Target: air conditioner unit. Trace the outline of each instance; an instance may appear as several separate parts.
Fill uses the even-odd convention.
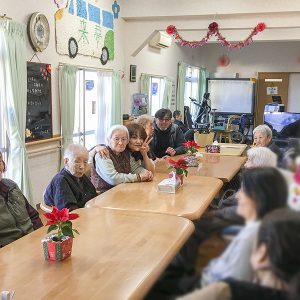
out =
[[[166,33],[162,31],[158,31],[150,41],[149,44],[151,47],[160,48],[166,48],[170,46],[172,41],[172,37],[170,36]]]

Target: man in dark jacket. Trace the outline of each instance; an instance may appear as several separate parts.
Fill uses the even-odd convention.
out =
[[[172,116],[172,112],[168,109],[160,109],[155,113],[154,130],[153,140],[151,144],[151,149],[153,153],[154,153],[156,157],[160,158],[166,155],[172,156],[185,153],[184,148],[182,144],[185,142],[184,136],[182,131],[177,125],[172,123],[171,120]]]
[[[65,166],[61,171],[57,173],[51,181],[46,190],[44,196],[45,203],[50,206],[55,206],[60,210],[64,208],[68,208],[71,210],[84,207],[85,203],[96,196],[96,192],[95,188],[85,173],[88,162],[88,152],[85,147],[77,144],[72,144],[65,150],[64,157]]]
[[[180,111],[178,110],[176,110],[173,112],[174,124],[178,125],[180,129],[181,129],[184,134],[190,129],[182,122],[182,115]]]

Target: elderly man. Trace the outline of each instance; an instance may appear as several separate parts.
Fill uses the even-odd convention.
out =
[[[177,125],[172,123],[171,120],[172,116],[172,112],[168,109],[159,109],[155,114],[154,131],[153,140],[150,146],[152,151],[156,157],[161,158],[166,155],[172,156],[184,153],[184,148],[182,144],[185,142],[184,136],[182,131]]]
[[[278,161],[280,162],[282,158],[282,154],[280,149],[279,148],[272,140],[272,131],[269,126],[268,126],[264,124],[262,125],[258,125],[253,131],[253,138],[254,146],[261,147],[266,147],[268,148],[275,153],[278,157]]]
[[[54,176],[47,188],[44,195],[45,203],[50,206],[55,205],[58,209],[67,208],[71,210],[84,207],[86,202],[96,196],[96,191],[94,186],[85,174],[86,169],[88,162],[88,152],[85,147],[78,144],[70,144],[64,152],[64,168]]]

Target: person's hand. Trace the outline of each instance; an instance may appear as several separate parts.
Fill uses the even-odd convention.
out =
[[[166,151],[165,152],[171,156],[177,155],[176,154],[176,150],[171,147],[168,147]]]
[[[153,174],[152,172],[147,170],[143,170],[140,174],[139,172],[139,175],[141,179],[142,182],[149,181],[151,181],[153,178]]]
[[[109,154],[109,150],[104,146],[99,145],[95,146],[95,148],[94,148],[97,153],[99,154],[102,159],[108,159],[110,158]]]
[[[149,143],[152,141],[153,137],[150,137],[148,136],[143,143],[140,149],[140,153],[142,154],[142,156],[148,155],[147,154],[149,151]]]

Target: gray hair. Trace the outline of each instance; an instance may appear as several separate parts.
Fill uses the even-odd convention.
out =
[[[108,144],[110,144],[110,140],[115,131],[120,130],[125,132],[127,136],[128,141],[129,139],[129,133],[127,127],[123,125],[115,125],[111,126],[106,135],[106,139]]]
[[[269,138],[269,137],[272,138],[272,131],[268,125],[264,124],[260,125],[258,125],[255,129],[254,127],[253,134],[253,136],[256,132],[260,132]]]
[[[73,160],[74,160],[79,153],[86,154],[87,158],[88,157],[88,153],[87,149],[83,146],[79,144],[71,144],[65,149],[64,154],[64,159],[66,158],[72,161]]]
[[[266,147],[253,147],[247,151],[247,155],[252,164],[252,167],[276,167],[277,163],[277,155],[268,148]]]
[[[153,117],[149,115],[145,114],[140,116],[139,116],[136,121],[136,122],[144,127],[147,125],[145,124],[152,123],[153,123]]]

